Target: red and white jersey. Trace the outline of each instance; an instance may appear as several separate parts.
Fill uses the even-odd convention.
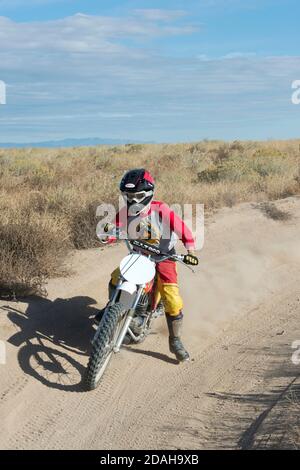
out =
[[[149,207],[143,212],[135,216],[128,215],[126,206],[117,214],[115,222],[116,226],[120,228],[126,228],[127,234],[129,239],[137,239],[144,240],[154,245],[164,252],[169,252],[174,249],[177,241],[181,240],[187,250],[195,248],[195,241],[192,233],[183,220],[165,203],[158,201],[152,201]]]

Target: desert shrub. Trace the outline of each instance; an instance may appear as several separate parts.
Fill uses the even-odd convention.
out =
[[[96,213],[97,206],[100,204],[96,201],[88,203],[76,208],[74,206],[70,219],[71,241],[76,250],[77,249],[91,248],[99,245],[96,236],[96,226],[97,222]]]
[[[236,182],[245,180],[256,182],[261,178],[266,178],[274,176],[281,175],[286,178],[292,176],[295,180],[297,173],[297,168],[296,163],[279,152],[275,152],[271,155],[258,151],[253,155],[229,155],[223,149],[218,158],[214,161],[218,162],[197,173],[198,181],[202,182],[213,183],[224,180],[227,181]]]
[[[300,193],[300,158],[299,141],[275,142],[233,142],[207,141],[184,144],[133,144],[111,147],[105,146],[59,149],[0,149],[0,293],[14,292],[21,294],[40,290],[47,278],[58,273],[65,254],[70,249],[80,249],[98,246],[95,236],[96,218],[96,207],[103,202],[117,204],[119,181],[124,172],[133,167],[146,167],[153,173],[157,183],[156,197],[170,204],[204,203],[207,210],[233,205],[245,201],[265,202]]]
[[[221,165],[227,160],[230,158],[230,148],[226,145],[221,145],[217,150],[214,159],[215,164],[220,165]]]
[[[242,143],[239,141],[234,141],[230,146],[230,150],[232,151],[236,151],[240,152],[240,153],[244,151],[244,147]]]
[[[215,167],[211,166],[213,167],[207,168],[198,173],[198,178],[199,182],[212,183],[216,182],[221,180],[221,168],[219,167]]]
[[[126,144],[125,146],[126,152],[132,154],[130,153],[135,153],[142,152],[143,150],[143,145],[141,144]]]
[[[68,228],[59,219],[46,216],[42,217],[35,214],[24,211],[18,210],[11,211],[9,218],[1,217],[0,222],[0,294],[11,294],[26,295],[34,293],[41,292],[46,279],[50,276],[54,276],[62,272],[61,267],[67,252],[70,247],[68,240]]]

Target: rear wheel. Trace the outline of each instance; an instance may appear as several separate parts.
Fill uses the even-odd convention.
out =
[[[89,390],[94,390],[99,384],[113,354],[113,348],[123,325],[122,317],[124,313],[124,307],[120,304],[117,303],[108,308],[101,323],[101,329],[98,337],[94,343],[87,368],[85,380],[86,388]]]

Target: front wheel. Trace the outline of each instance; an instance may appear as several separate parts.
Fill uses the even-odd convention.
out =
[[[105,371],[109,363],[113,353],[113,348],[121,330],[123,323],[121,320],[124,313],[124,307],[117,303],[108,308],[101,323],[101,329],[97,338],[94,342],[85,377],[85,383],[87,390],[93,390],[98,386]]]

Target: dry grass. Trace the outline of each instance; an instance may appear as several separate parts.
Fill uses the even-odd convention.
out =
[[[96,246],[95,233],[95,207],[102,202],[117,202],[119,180],[125,171],[134,167],[146,167],[152,172],[157,182],[157,198],[172,204],[194,203],[199,202],[204,203],[208,211],[224,206],[231,206],[244,201],[260,202],[273,200],[300,193],[300,141],[266,142],[234,142],[229,144],[213,141],[190,144],[162,145],[133,145],[69,149],[22,149],[0,150],[0,207],[1,211],[0,234],[0,293],[12,292],[22,294],[38,290],[46,278],[57,274],[68,249],[75,248],[79,249]]]

